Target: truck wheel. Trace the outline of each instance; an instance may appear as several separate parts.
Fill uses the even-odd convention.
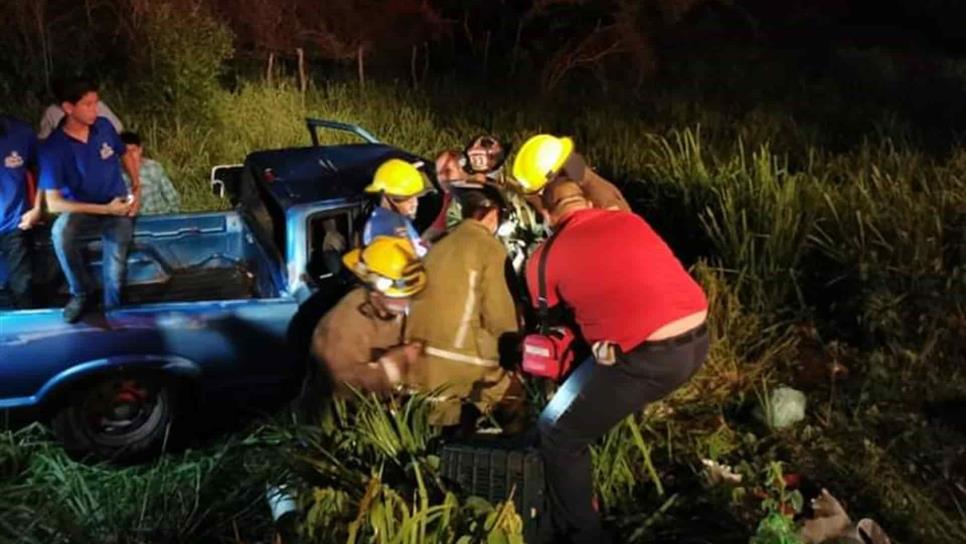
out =
[[[174,382],[159,376],[138,374],[110,376],[91,383],[72,392],[67,402],[52,419],[53,430],[67,451],[74,455],[92,454],[98,457],[115,461],[128,461],[148,457],[160,451],[175,413],[176,394]]]

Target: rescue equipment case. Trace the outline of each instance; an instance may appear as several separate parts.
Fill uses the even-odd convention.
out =
[[[517,511],[523,521],[524,542],[542,542],[541,536],[549,529],[549,516],[547,512],[544,469],[539,453],[532,443],[501,436],[475,436],[443,445],[440,454],[441,475],[447,483],[454,484],[464,495],[479,496],[494,504],[507,500],[511,493]]]

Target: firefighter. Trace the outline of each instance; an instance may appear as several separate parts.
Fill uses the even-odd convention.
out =
[[[424,343],[425,348],[419,363],[411,368],[408,382],[412,388],[426,392],[437,392],[430,418],[431,424],[447,427],[466,425],[476,409],[481,413],[511,413],[522,403],[522,388],[518,375],[503,369],[500,362],[500,344],[518,333],[519,325],[515,304],[506,280],[507,252],[495,236],[507,204],[496,184],[452,183],[451,188],[460,203],[464,220],[445,237],[432,247],[425,260],[425,267],[432,280],[425,291],[414,299],[406,336]]]
[[[404,238],[379,236],[364,248],[351,250],[343,258],[344,266],[362,281],[362,285],[349,292],[322,319],[315,328],[311,343],[311,353],[317,364],[309,378],[316,381],[306,392],[319,396],[315,386],[321,385],[322,376],[328,376],[337,393],[346,393],[349,386],[363,391],[386,395],[399,385],[422,348],[418,342],[403,342],[404,321],[412,298],[427,286],[427,275],[410,242]]]
[[[563,384],[539,417],[540,452],[545,465],[552,523],[558,534],[556,542],[609,543],[594,506],[590,445],[629,415],[641,412],[647,404],[661,399],[688,381],[702,364],[710,347],[705,322],[708,304],[704,293],[663,241],[640,216],[628,212],[593,209],[579,183],[559,179],[546,186],[541,197],[555,234],[539,247],[527,265],[527,286],[535,305],[540,295],[540,262],[547,251],[543,273],[545,302],[552,312],[564,308],[571,312],[582,336],[592,347],[593,356],[582,362]]]
[[[575,152],[572,139],[545,134],[539,134],[528,139],[516,154],[512,170],[513,179],[518,183],[524,193],[532,196],[527,200],[542,211],[541,199],[537,198],[547,183],[559,177],[576,181],[596,209],[630,211],[630,207],[617,187],[594,172],[579,153]]]
[[[378,236],[395,236],[409,239],[420,258],[426,254],[428,246],[420,236],[412,222],[416,215],[419,197],[434,191],[430,182],[417,166],[400,159],[389,159],[379,166],[370,185],[365,188],[366,193],[380,194],[380,205],[374,209],[364,228],[363,235],[363,244],[369,244]]]

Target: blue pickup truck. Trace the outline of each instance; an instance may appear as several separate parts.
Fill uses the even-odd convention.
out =
[[[308,119],[312,146],[253,152],[242,164],[217,167],[211,172],[214,193],[231,200],[232,211],[138,217],[129,258],[125,306],[112,312],[91,314],[74,325],[63,323],[60,310],[68,295],[52,253],[48,236],[38,235],[34,241],[37,266],[52,272],[39,275],[37,288],[50,307],[36,310],[0,311],[0,408],[50,420],[58,438],[70,452],[114,459],[144,455],[159,449],[176,416],[203,410],[207,401],[243,407],[253,398],[268,398],[267,392],[295,393],[303,373],[311,330],[319,318],[347,290],[347,275],[340,268],[339,252],[359,245],[362,226],[373,203],[363,192],[378,165],[392,157],[420,163],[435,184],[432,162],[380,142],[360,127],[329,121]],[[366,140],[359,144],[319,145],[318,128],[350,131]],[[441,205],[437,194],[422,202],[417,224],[427,226]],[[88,242],[93,279],[101,277],[97,238]]]

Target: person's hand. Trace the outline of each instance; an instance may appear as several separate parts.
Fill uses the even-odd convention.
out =
[[[408,365],[414,365],[424,350],[424,343],[420,341],[413,341],[401,346],[403,353]]]
[[[22,215],[20,223],[18,225],[18,229],[26,231],[34,227],[40,220],[42,216],[40,209],[31,209]]]
[[[398,383],[402,376],[406,375],[409,369],[416,361],[422,352],[424,347],[422,342],[415,341],[397,346],[387,350],[379,360],[385,369],[391,382]]]
[[[129,203],[130,208],[127,214],[129,217],[133,217],[137,215],[139,211],[141,201],[140,196],[140,192],[138,192],[133,195],[133,199]]]
[[[106,210],[108,215],[124,216],[129,214],[131,206],[124,198],[116,197],[106,205]]]

